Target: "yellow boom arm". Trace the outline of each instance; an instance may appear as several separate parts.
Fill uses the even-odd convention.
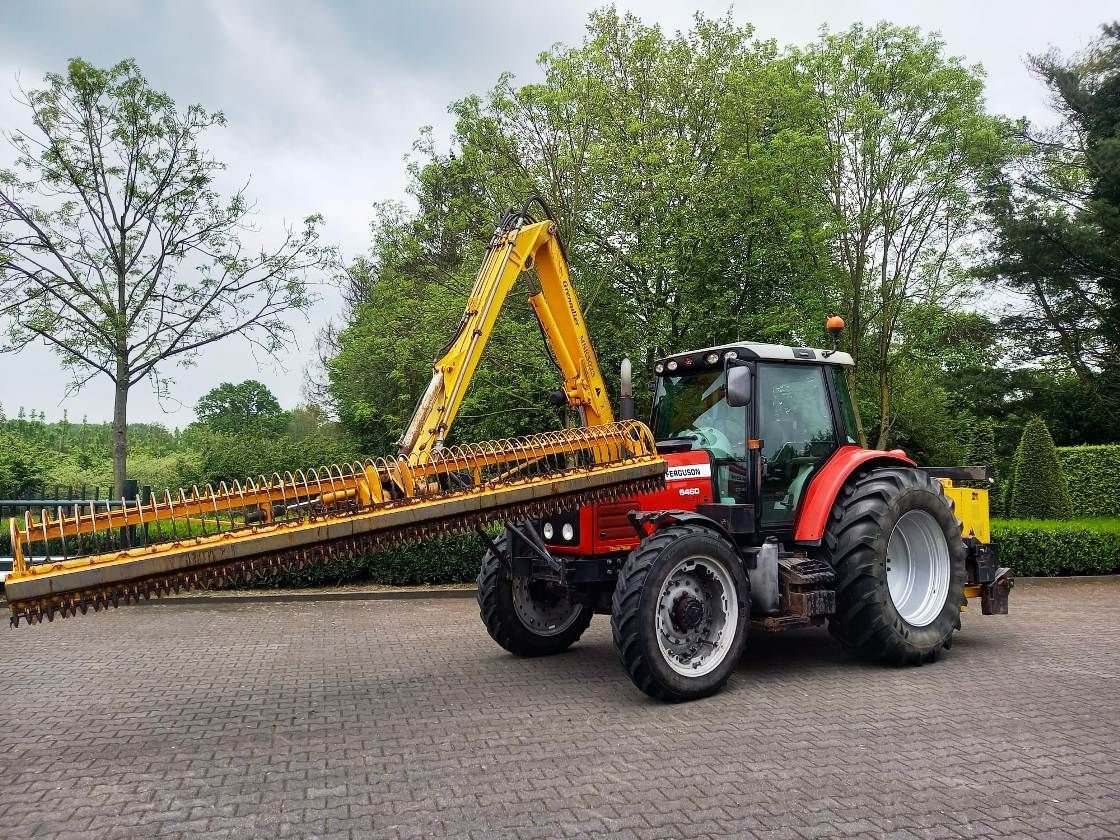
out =
[[[492,331],[503,302],[523,271],[535,268],[541,289],[528,298],[563,376],[566,402],[581,413],[582,426],[598,426],[614,422],[606,388],[569,273],[567,261],[553,221],[527,222],[524,212],[507,214],[494,233],[456,333],[434,365],[433,376],[400,441],[400,455],[415,463],[424,463],[443,446]]]

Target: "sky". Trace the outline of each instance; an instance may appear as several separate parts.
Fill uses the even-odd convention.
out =
[[[314,211],[325,216],[324,237],[349,257],[366,251],[373,202],[406,198],[405,158],[424,125],[445,142],[451,128],[447,105],[465,95],[484,92],[507,70],[524,83],[537,78],[536,56],[555,42],[575,44],[582,38],[588,12],[604,3],[573,0],[545,3],[414,0],[410,2],[203,0],[197,2],[2,0],[0,7],[0,131],[26,126],[26,113],[11,95],[18,85],[33,87],[76,55],[105,67],[124,57],[135,57],[148,80],[182,105],[196,103],[225,113],[228,125],[205,136],[205,146],[229,165],[221,187],[231,192],[246,182],[258,209],[254,221],[265,242]],[[819,0],[741,0],[737,3],[622,0],[614,5],[670,32],[688,28],[696,11],[715,17],[730,10],[738,23],[752,23],[758,37],[799,45],[814,39],[822,25],[838,31],[858,22],[890,21],[942,33],[950,52],[985,67],[989,111],[1046,123],[1051,118],[1045,92],[1024,66],[1025,56],[1055,47],[1065,53],[1081,49],[1097,35],[1101,23],[1119,16],[1114,0],[988,0],[923,2]],[[312,358],[317,330],[341,310],[337,291],[323,283],[320,301],[305,319],[293,316],[297,336],[290,349],[274,358],[255,358],[237,338],[211,348],[193,367],[164,370],[175,382],[173,400],[160,403],[143,383],[130,394],[129,419],[183,426],[192,421],[196,400],[220,382],[256,378],[267,384],[286,408],[300,403],[303,371]],[[101,420],[111,417],[112,389],[107,379],[92,380],[78,395],[64,396],[68,379],[49,350],[34,346],[16,354],[0,354],[0,401],[10,416],[21,406],[58,418]],[[0,168],[11,162],[7,148],[0,145]]]

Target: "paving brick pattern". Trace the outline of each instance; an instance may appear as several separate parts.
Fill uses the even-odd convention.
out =
[[[1007,619],[970,613],[951,653],[937,665],[899,671],[850,662],[822,630],[755,638],[725,693],[704,701],[672,707],[649,701],[631,686],[615,659],[606,618],[597,618],[583,641],[564,656],[520,661],[495,648],[481,627],[472,601],[371,601],[143,606],[6,633],[0,663],[0,836],[77,838],[204,837],[540,837],[953,838],[957,837],[1108,838],[1120,836],[1120,580],[1019,586]]]

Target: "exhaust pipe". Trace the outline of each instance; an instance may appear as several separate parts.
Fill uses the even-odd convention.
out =
[[[624,358],[621,363],[620,370],[620,420],[634,420],[634,403],[632,383],[632,367],[629,358]]]

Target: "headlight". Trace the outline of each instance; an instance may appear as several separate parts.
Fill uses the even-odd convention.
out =
[[[544,524],[542,529],[542,533],[545,540],[551,540],[554,535],[554,530],[553,525],[549,522]]]
[[[724,357],[726,359],[738,359],[738,353],[733,350],[725,352]]]
[[[660,374],[664,372],[665,368],[664,364],[658,363],[655,367],[655,373]]]
[[[561,534],[564,541],[571,541],[574,537],[574,527],[569,523],[565,523],[562,527]]]
[[[706,362],[709,364],[716,364],[719,360],[719,354],[715,352],[709,353],[706,357]]]
[[[676,360],[672,360],[667,363],[667,369],[670,371],[674,371],[678,369],[678,364]]]

